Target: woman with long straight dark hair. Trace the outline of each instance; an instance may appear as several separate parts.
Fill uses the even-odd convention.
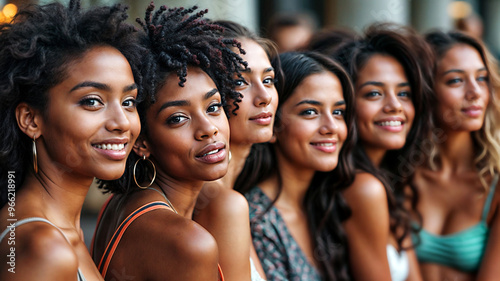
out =
[[[255,144],[235,187],[244,193],[249,202],[253,242],[268,280],[350,280],[344,254],[346,241],[341,226],[342,217],[349,214],[338,191],[348,186],[352,181],[354,174],[350,154],[354,139],[353,126],[353,91],[350,78],[339,64],[321,55],[314,53],[285,53],[280,56],[284,80],[277,82],[279,101],[274,130],[274,140],[269,143]]]

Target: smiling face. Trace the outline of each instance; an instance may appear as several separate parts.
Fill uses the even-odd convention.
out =
[[[397,60],[390,56],[375,54],[370,58],[359,72],[357,80],[355,84],[356,122],[359,138],[368,154],[370,150],[383,151],[398,149],[403,147],[406,141],[406,137],[411,128],[415,113],[414,107],[412,102],[410,85],[404,71],[403,67]]]
[[[150,153],[150,158],[159,166],[159,173],[179,181],[208,181],[218,179],[226,174],[228,165],[227,151],[229,151],[229,125],[221,103],[221,97],[212,79],[200,69],[188,67],[187,81],[183,87],[178,86],[178,78],[174,73],[168,76],[163,87],[159,90],[156,101],[148,110],[146,117],[148,136],[147,134],[146,146]]]
[[[280,123],[275,130],[277,141],[277,151],[278,157],[284,159],[298,170],[325,171],[333,170],[337,166],[339,153],[347,134],[347,128],[344,119],[345,104],[341,84],[338,78],[330,72],[322,72],[322,73],[310,75],[303,80],[288,99],[284,102],[279,111],[280,117]]]
[[[117,50],[111,47],[99,46],[91,49],[66,68],[66,79],[48,91],[49,102],[41,124],[41,136],[42,142],[37,141],[37,148],[39,152],[39,166],[42,172],[52,168],[67,173],[72,173],[87,177],[95,177],[105,180],[118,179],[124,172],[126,159],[140,131],[140,124],[135,102],[137,91],[130,65],[124,56]]]
[[[442,59],[438,62],[436,74],[436,79],[434,88],[439,104],[435,112],[437,118],[437,122],[448,129],[462,131],[474,131],[478,130],[483,126],[486,109],[489,101],[488,72],[482,59],[478,51],[470,46],[463,44],[458,44],[446,52]]]
[[[241,57],[248,62],[248,69],[242,72],[242,79],[239,78],[236,90],[243,95],[242,101],[238,104],[239,108],[236,112],[237,115],[231,115],[229,122],[231,130],[231,144],[249,144],[265,142],[271,140],[275,113],[278,102],[278,95],[274,83],[275,77],[275,73],[267,55],[262,47],[252,40],[242,39],[242,47],[247,53]]]

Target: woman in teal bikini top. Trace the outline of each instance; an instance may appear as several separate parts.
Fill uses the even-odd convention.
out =
[[[426,39],[434,53],[434,82],[433,86],[435,97],[433,112],[434,128],[430,143],[420,148],[427,161],[417,169],[414,180],[420,196],[418,210],[422,216],[422,229],[419,235],[414,237],[417,243],[416,251],[424,280],[497,280],[500,273],[500,245],[494,237],[500,237],[500,215],[495,211],[498,207],[498,199],[495,192],[500,168],[500,142],[498,134],[499,107],[494,92],[498,87],[496,68],[488,59],[488,53],[482,44],[470,36],[456,32],[434,32],[427,35]]]

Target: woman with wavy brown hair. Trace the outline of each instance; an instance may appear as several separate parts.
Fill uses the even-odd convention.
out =
[[[498,265],[500,261],[500,228],[498,174],[500,170],[500,139],[499,135],[500,105],[498,99],[499,82],[496,64],[482,43],[470,36],[459,32],[445,32],[436,31],[426,35],[426,40],[434,52],[434,60],[430,68],[434,75],[433,87],[435,100],[432,104],[433,129],[426,147],[420,151],[419,159],[425,160],[416,172],[414,184],[418,189],[421,199],[418,205],[418,210],[422,216],[423,222],[416,250],[424,280],[497,280],[500,273]]]
[[[411,225],[410,211],[404,207],[409,196],[414,206],[416,201],[416,192],[409,184],[414,170],[408,163],[411,152],[415,150],[428,125],[427,100],[430,93],[426,78],[428,74],[421,62],[426,60],[427,49],[424,41],[410,29],[395,25],[377,24],[370,27],[361,38],[341,47],[335,56],[342,62],[352,77],[355,89],[356,123],[358,138],[354,153],[355,165],[357,172],[354,182],[343,193],[352,213],[343,223],[347,237],[350,269],[355,280],[421,280],[410,239]]]

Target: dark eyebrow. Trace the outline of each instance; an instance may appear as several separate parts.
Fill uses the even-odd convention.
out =
[[[124,92],[129,92],[134,90],[138,88],[137,84],[134,83],[134,84],[129,85],[125,87],[124,86],[123,92],[126,93]]]
[[[219,91],[215,88],[211,90],[205,94],[204,98],[205,100],[208,99],[216,94]]]
[[[274,68],[272,67],[268,67],[270,68],[266,68],[264,71],[264,73],[273,72],[274,72]]]
[[[396,85],[399,87],[408,87],[406,86],[410,87],[410,83],[408,82],[403,82]]]
[[[185,100],[177,100],[175,101],[170,101],[163,104],[160,108],[157,113],[157,117],[159,115],[161,111],[169,107],[178,106],[187,106],[191,103]]]
[[[170,101],[163,104],[158,111],[157,114],[157,115],[161,114],[159,113],[166,108],[176,106],[186,106],[190,105],[190,102],[186,100],[178,100],[174,101]],[[215,88],[211,90],[204,95],[204,99],[208,99],[217,93],[218,93],[218,90]]]
[[[318,101],[314,100],[303,100],[296,104],[296,106],[298,106],[302,104],[307,104],[319,106],[323,104],[322,103]]]
[[[338,101],[333,105],[338,106],[344,105],[347,103],[343,100],[339,100],[341,101]]]
[[[460,69],[451,69],[449,70],[444,72],[443,75],[445,75],[452,72],[465,73],[465,71]],[[485,67],[483,67],[478,69],[477,68],[476,72],[483,71],[487,71],[487,68]]]
[[[242,68],[240,69],[240,73],[251,73],[252,71],[250,67],[246,67],[248,68]]]
[[[380,87],[383,87],[384,85],[384,83],[380,82],[372,81],[368,81],[366,82],[361,85],[360,85],[359,89],[363,88],[363,87],[368,85],[372,85]]]
[[[78,84],[71,89],[70,92],[72,92],[76,90],[81,88],[90,87],[95,88],[101,90],[109,91],[111,90],[109,86],[105,84],[96,82],[89,81],[85,81]]]

